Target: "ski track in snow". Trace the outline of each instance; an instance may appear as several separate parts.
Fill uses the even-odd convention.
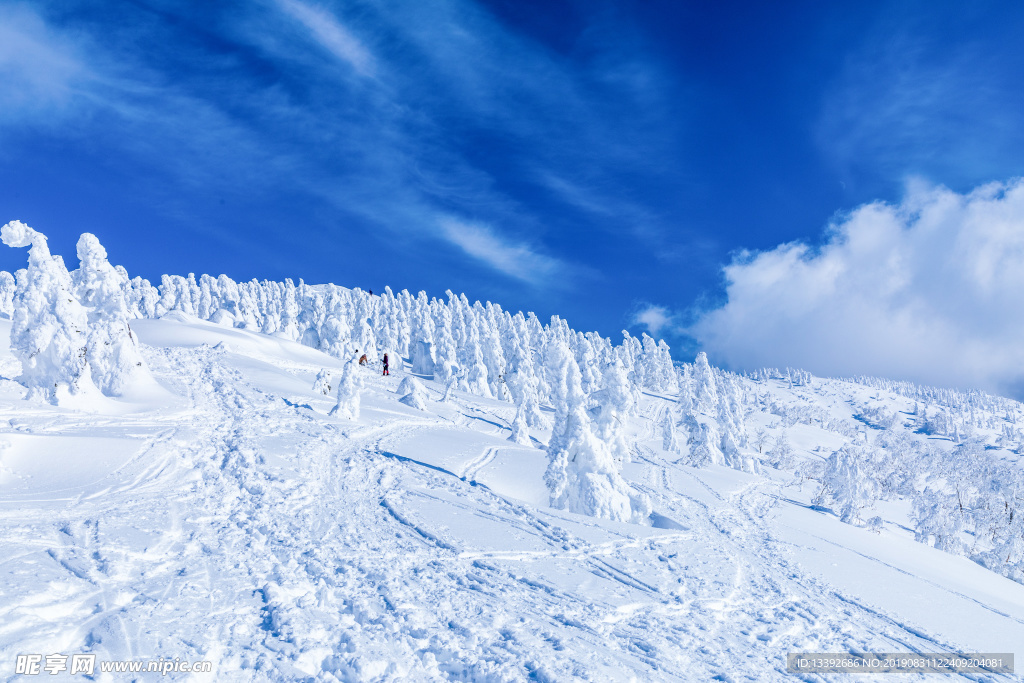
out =
[[[491,444],[453,471],[391,453],[389,443],[432,430],[453,428],[452,421],[429,413],[351,424],[328,418],[305,402],[272,395],[234,368],[223,350],[200,348],[147,349],[147,361],[156,375],[189,397],[186,410],[109,419],[20,406],[7,415],[33,434],[117,433],[140,441],[137,453],[98,484],[67,501],[3,501],[5,583],[0,589],[0,661],[5,666],[24,652],[99,652],[101,660],[164,655],[215,662],[215,680],[630,680],[766,680],[784,678],[787,651],[930,651],[956,647],[893,615],[842,593],[792,562],[792,549],[775,538],[767,521],[774,498],[761,481],[729,494],[719,492],[694,471],[641,444],[634,459],[645,471],[636,487],[650,495],[658,513],[680,524],[681,530],[655,530],[583,518],[522,503],[475,482],[502,450]],[[507,420],[480,408],[457,407],[462,422],[497,434]],[[645,402],[646,439],[654,439],[668,403],[657,398]],[[283,370],[309,373],[312,368],[296,362]],[[370,390],[392,385],[377,377]]]
[[[488,447],[479,457],[474,459],[467,464],[462,473],[460,478],[468,481],[475,482],[475,478],[487,465],[493,461],[497,454],[498,450],[496,447]]]

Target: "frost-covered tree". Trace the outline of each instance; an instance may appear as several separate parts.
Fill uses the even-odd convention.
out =
[[[539,379],[536,375],[532,361],[524,351],[520,361],[506,377],[506,384],[517,405],[523,406],[526,421],[530,427],[545,429],[550,425],[540,410],[540,404]]]
[[[724,455],[720,448],[721,438],[715,422],[703,418],[699,421],[693,413],[688,413],[684,415],[683,421],[688,433],[687,443],[689,447],[688,464],[698,468],[713,464],[724,464]]]
[[[29,247],[27,268],[18,271],[16,292],[14,296],[11,335],[11,351],[22,364],[21,382],[30,390],[27,396],[56,402],[62,388],[73,394],[93,388],[86,357],[88,313],[75,296],[71,278],[61,259],[50,254],[45,236],[19,221],[12,221],[0,228],[0,239],[9,247]]]
[[[438,313],[438,323],[435,327],[436,346],[433,350],[434,354],[433,373],[436,379],[446,383],[453,376],[459,374],[461,370],[458,362],[457,347],[451,331],[451,314],[449,309],[442,307]]]
[[[1024,472],[1015,464],[990,461],[985,470],[989,484],[983,503],[975,513],[974,522],[975,533],[983,538],[987,548],[973,554],[973,560],[1020,583],[1024,583]]]
[[[435,328],[430,312],[430,307],[425,292],[421,291],[415,299],[408,296],[407,300],[409,308],[409,350],[414,370],[412,371],[424,375],[433,375],[434,369],[434,358],[432,350]]]
[[[4,271],[0,271],[0,316],[9,319],[12,317],[14,309],[14,300],[17,288],[16,279],[8,272]]]
[[[508,440],[521,445],[529,445],[532,443],[530,435],[529,428],[526,418],[526,411],[523,404],[518,403],[515,414],[511,424],[511,433]]]
[[[325,395],[330,395],[332,387],[331,382],[331,371],[328,369],[321,369],[316,376],[313,386],[313,391]]]
[[[545,476],[553,507],[590,516],[637,523],[647,523],[651,510],[650,501],[645,495],[634,493],[618,473],[613,456],[605,444],[593,434],[586,408],[586,397],[582,389],[579,369],[564,341],[557,341],[549,360],[549,367],[558,370],[562,376],[559,386],[563,387],[565,406],[558,410],[551,441],[548,447],[549,463]]]
[[[593,397],[598,403],[595,421],[596,434],[607,446],[618,463],[630,462],[630,449],[625,437],[625,424],[629,417],[635,414],[637,402],[636,391],[629,381],[623,364],[617,359],[605,367],[601,375],[600,390],[594,393]]]
[[[488,381],[488,372],[483,359],[483,355],[478,340],[478,335],[474,327],[470,332],[467,344],[467,350],[463,357],[463,361],[467,370],[464,379],[464,389],[470,393],[489,398],[493,396]]]
[[[788,470],[793,468],[794,464],[794,457],[793,450],[789,442],[784,430],[777,438],[771,449],[767,452],[765,460],[769,465],[776,469],[783,470]]]
[[[835,503],[841,521],[852,524],[863,522],[861,511],[874,505],[878,497],[877,483],[870,473],[872,454],[869,446],[848,444],[833,453],[826,462],[821,487],[814,500],[814,504],[819,505]]]
[[[370,363],[378,361],[377,350],[377,341],[376,336],[366,319],[360,321],[359,325],[360,329],[360,334],[359,347],[367,356]]]
[[[702,351],[698,353],[692,368],[692,385],[694,409],[701,412],[710,413],[718,409],[718,393],[714,373],[708,362],[706,353]]]
[[[915,537],[918,541],[931,544],[938,549],[953,553],[962,553],[965,548],[961,535],[968,520],[968,510],[962,507],[960,500],[955,500],[947,491],[933,487],[927,487],[915,497],[912,516],[915,532]]]
[[[592,343],[581,333],[576,333],[576,360],[581,373],[581,380],[584,391],[590,393],[597,391],[602,387],[604,378],[599,366],[596,352]],[[628,383],[628,379],[623,368],[623,380]]]
[[[429,377],[435,375],[435,364],[433,350],[430,342],[423,340],[419,340],[411,343],[412,350],[411,361],[411,372],[420,375]]]
[[[442,403],[451,403],[453,392],[457,387],[459,380],[458,376],[452,375],[448,380],[443,394],[441,400]]]
[[[693,388],[692,371],[690,365],[684,365],[677,373],[677,382],[679,389],[677,400],[679,407],[684,414],[691,412],[695,409],[695,396]]]
[[[157,317],[157,305],[160,299],[159,290],[151,285],[149,281],[136,276],[126,286],[126,299],[128,303],[130,315],[136,318],[150,318]]]
[[[148,375],[136,340],[130,329],[128,321],[129,315],[124,293],[125,278],[108,262],[106,251],[94,234],[83,233],[78,241],[77,250],[80,266],[71,275],[77,298],[87,311],[86,357],[93,382],[107,396],[121,396],[129,386]]]
[[[361,405],[361,391],[363,383],[358,364],[353,360],[345,364],[342,370],[341,378],[338,382],[337,403],[328,415],[349,419],[358,419]]]
[[[872,464],[873,475],[879,483],[879,493],[882,499],[890,500],[899,495],[914,495],[918,478],[922,475],[922,463],[929,457],[928,450],[921,442],[913,441],[907,431],[891,428],[879,433],[875,440],[875,458]]]
[[[770,437],[764,428],[758,428],[753,439],[753,445],[758,449],[758,453],[762,453],[765,445],[767,445]]]
[[[643,363],[647,371],[644,380],[644,387],[660,392],[667,391],[671,383],[672,376],[670,360],[666,366],[659,344],[647,334],[643,333],[641,337]]]
[[[661,428],[663,441],[662,446],[665,451],[672,453],[679,453],[681,448],[676,427],[677,419],[673,414],[671,410],[667,410],[664,415],[661,424]]]
[[[741,471],[755,472],[756,466],[752,458],[745,456],[740,450],[746,443],[746,432],[742,417],[741,408],[734,394],[734,389],[730,382],[723,382],[721,389],[718,393],[717,418],[716,422],[720,436],[719,446],[723,456],[724,463],[728,466]]]
[[[490,394],[495,398],[506,401],[510,398],[503,378],[506,361],[500,341],[500,331],[493,315],[494,307],[488,303],[488,309],[477,312],[481,330],[479,345],[482,365],[485,371],[483,375]],[[474,368],[470,366],[470,373],[473,374]]]
[[[750,473],[757,473],[757,466],[754,460],[743,453],[738,443],[737,444],[732,431],[723,431],[721,438],[721,451],[723,455],[723,460],[725,465],[734,469]]]
[[[978,513],[986,507],[986,499],[992,480],[983,443],[976,438],[956,446],[951,452],[935,458],[932,463],[932,471],[923,490],[914,496],[913,516],[916,539],[948,552],[971,554],[973,548],[966,544],[963,532],[977,532]],[[975,544],[979,534],[974,533]]]

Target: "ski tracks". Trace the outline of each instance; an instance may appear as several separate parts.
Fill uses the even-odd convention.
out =
[[[463,470],[460,476],[463,480],[475,483],[477,475],[489,464],[493,461],[498,452],[498,447],[487,447],[482,454],[468,463]]]
[[[499,449],[489,446],[456,476],[382,455],[381,442],[425,421],[360,426],[307,415],[252,385],[213,348],[153,350],[153,364],[190,395],[190,424],[160,431],[117,486],[100,496],[78,500],[52,524],[50,542],[33,542],[37,528],[27,521],[15,534],[26,554],[47,551],[54,594],[28,596],[0,607],[0,636],[23,652],[37,645],[103,653],[107,659],[162,655],[216,662],[216,680],[438,680],[708,679],[755,680],[783,675],[786,650],[940,648],[920,633],[851,600],[792,566],[764,519],[763,495],[751,487],[726,500],[691,472],[643,451],[658,474],[648,482],[658,510],[688,524],[685,533],[634,534],[580,519],[569,520],[503,497],[482,486],[468,486],[494,461]],[[419,505],[424,499],[529,539],[539,550],[487,550],[459,537]],[[679,469],[695,477],[711,495],[709,503],[679,494],[669,485]]]

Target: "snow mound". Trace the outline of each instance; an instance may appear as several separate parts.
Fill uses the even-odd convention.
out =
[[[425,412],[429,396],[421,381],[416,378],[411,376],[406,376],[399,385],[397,393],[403,394],[399,401],[403,404]]]

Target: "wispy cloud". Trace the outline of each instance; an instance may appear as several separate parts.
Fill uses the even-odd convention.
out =
[[[607,204],[607,197],[603,198],[576,183],[571,182],[564,178],[556,175],[547,170],[542,170],[538,175],[541,183],[558,196],[564,201],[589,213],[602,216],[610,216],[616,213],[615,209]]]
[[[45,122],[46,118],[39,119],[38,114],[45,112],[49,115],[67,111],[87,92],[94,75],[76,49],[75,43],[61,40],[39,16],[26,7],[18,5],[0,6],[0,80],[3,84],[3,104],[0,108],[0,122],[31,123],[35,125]]]
[[[525,244],[509,242],[498,235],[489,226],[471,223],[448,217],[441,220],[440,225],[444,238],[461,249],[468,255],[492,268],[512,277],[534,285],[545,284],[559,269],[564,269],[564,265],[559,260],[539,253]]]
[[[276,0],[278,6],[287,14],[302,24],[319,44],[337,58],[350,64],[356,71],[365,76],[374,75],[374,58],[361,41],[329,11],[297,0]]]
[[[540,183],[562,202],[589,214],[591,218],[604,219],[596,223],[607,231],[619,235],[630,235],[641,240],[648,246],[653,248],[655,257],[661,259],[670,256],[666,236],[659,228],[661,223],[649,209],[619,196],[609,187],[611,181],[605,180],[595,187],[584,183],[571,181],[543,168],[537,174]]]
[[[599,221],[641,233],[653,224],[630,203],[610,198],[617,186],[612,177],[597,177],[588,185],[553,181],[615,169],[635,174],[647,164],[656,141],[624,136],[619,116],[631,107],[649,112],[660,75],[635,60],[626,67],[605,45],[588,45],[588,60],[559,55],[509,28],[484,8],[466,0],[443,0],[427,5],[412,0],[354,5],[322,0],[280,0],[204,7],[201,19],[172,0],[160,15],[139,11],[109,35],[99,35],[102,23],[71,27],[37,9],[1,9],[0,39],[0,73],[26,82],[23,111],[30,103],[47,113],[67,102],[80,106],[75,125],[60,132],[109,149],[104,158],[131,157],[130,163],[148,165],[153,174],[210,193],[311,195],[334,225],[374,226],[365,232],[395,248],[422,251],[432,243],[454,244],[475,261],[530,285],[588,272],[546,255],[561,236],[549,233],[548,210],[536,207],[535,196],[582,215],[574,224],[589,232]],[[451,223],[450,216],[472,215],[476,223]],[[190,21],[164,22],[164,17],[188,17]],[[179,201],[173,197],[159,202],[164,208]],[[483,152],[489,145],[501,151],[493,156]]]
[[[1017,82],[1018,67],[996,61],[992,54],[973,44],[937,44],[911,34],[878,29],[860,50],[850,55],[840,76],[825,93],[816,133],[821,149],[848,181],[856,182],[857,176],[881,176],[890,182],[901,183],[907,175],[922,174],[951,183],[970,183],[1004,177],[1019,170],[1018,151],[1024,144],[1024,134],[1018,123],[1024,96]]]

